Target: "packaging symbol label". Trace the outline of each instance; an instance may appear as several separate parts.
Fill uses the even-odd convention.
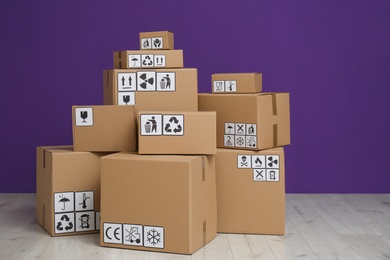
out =
[[[118,91],[135,91],[136,89],[137,84],[136,83],[136,73],[132,72],[128,72],[130,73],[118,73],[117,75],[117,79]]]
[[[118,244],[122,244],[122,238],[123,234],[122,229],[122,224],[112,223],[104,223],[103,226],[103,239],[104,243]]]
[[[163,115],[163,135],[184,135],[184,115]]]
[[[128,67],[131,68],[140,68],[141,66],[141,55],[129,55],[128,58]]]
[[[214,92],[225,92],[225,85],[224,81],[213,81],[213,86]]]
[[[225,122],[224,127],[224,146],[234,147],[247,148],[257,148],[257,128],[256,124],[248,123]]]
[[[235,80],[229,80],[225,81],[220,80],[216,81],[213,81],[213,91],[217,93],[226,92],[237,92],[237,81]]]
[[[149,226],[144,226],[144,247],[160,248],[160,249],[164,248],[164,229],[163,227]]]
[[[234,80],[230,80],[232,81],[225,81],[225,91],[228,92],[237,92],[237,82]]]
[[[135,92],[118,92],[118,99],[117,101],[118,105],[135,105],[136,103],[135,96]]]
[[[166,65],[166,56],[164,55],[154,55],[154,63],[155,67],[165,67]]]
[[[137,91],[155,91],[156,89],[156,76],[154,71],[140,71],[138,72],[137,73]]]
[[[100,230],[100,224],[101,216],[100,212],[95,212],[95,228],[96,230]]]
[[[154,55],[148,54],[146,55],[141,55],[141,67],[154,67]]]
[[[162,49],[164,45],[163,44],[163,37],[154,37],[152,38],[141,38],[141,49]]]
[[[152,135],[150,136],[162,135],[162,115],[160,114],[141,114],[140,119],[140,131],[141,135]]]
[[[173,72],[157,72],[156,77],[157,91],[175,91],[176,89],[176,80],[175,73]]]
[[[142,136],[154,136],[165,135],[184,136],[184,115],[180,114],[140,114],[140,132]]]
[[[237,163],[237,167],[240,168],[252,168],[251,163],[252,163],[251,158],[251,156],[249,155],[238,155]]]
[[[55,220],[54,223],[55,227],[54,228],[56,234],[67,233],[69,233],[74,232],[75,228],[74,212],[69,212],[67,213],[61,213],[55,214],[54,219]]]
[[[54,212],[56,213],[65,212],[69,212],[74,211],[74,193],[72,192],[64,192],[62,193],[54,193]]]
[[[279,155],[237,155],[237,167],[240,169],[246,169],[251,168],[253,173],[253,180],[256,181],[280,182],[280,159]]]
[[[76,232],[81,231],[90,231],[95,230],[95,212],[93,211],[87,211],[83,212],[76,212],[75,215],[76,219],[75,220],[76,228],[75,226]]]
[[[75,211],[83,211],[94,210],[94,192],[92,191],[84,191],[82,192],[75,192]]]
[[[93,126],[93,109],[91,108],[86,107],[84,108],[75,108],[75,122],[76,126],[82,127],[83,126]]]
[[[143,246],[143,226],[141,225],[127,224],[123,224],[123,228],[124,232],[123,235],[124,235],[123,240],[123,244],[127,245],[138,246]]]

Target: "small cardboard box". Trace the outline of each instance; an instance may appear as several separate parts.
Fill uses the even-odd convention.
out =
[[[137,150],[136,118],[134,106],[72,106],[73,128],[73,145],[75,151],[106,152],[126,151],[133,152]]]
[[[199,94],[199,111],[217,111],[217,147],[222,148],[261,150],[290,144],[290,116],[289,93],[267,93],[245,94],[211,94]]]
[[[172,32],[168,31],[158,31],[154,32],[141,32],[139,33],[140,43],[140,50],[151,49],[170,50],[174,50],[174,35]]]
[[[135,105],[136,111],[145,110],[167,110],[190,111],[198,111],[198,88],[197,69],[185,69],[174,69],[142,70],[117,69],[111,70],[105,70],[103,74],[104,105]]]
[[[138,155],[122,153],[118,153],[102,157],[101,202],[101,229],[100,242],[101,246],[185,254],[192,254],[216,237],[216,207],[215,156],[198,156]]]
[[[57,236],[92,233],[97,233],[100,229],[100,158],[108,153],[73,152],[72,146],[56,146],[52,147],[37,147],[36,152],[36,214],[37,222],[52,236]]]
[[[145,112],[143,111],[138,113],[138,138],[139,154],[216,154],[216,112],[210,112]]]
[[[157,68],[184,68],[183,54],[183,50],[145,50],[137,51],[125,50],[123,51],[118,51],[114,52],[114,69],[140,68],[144,69]]]
[[[284,151],[282,147],[259,151],[238,150],[230,149],[217,149],[216,164],[217,186],[217,214],[218,218],[217,231],[223,233],[261,234],[266,235],[285,235],[285,180]]]
[[[212,93],[257,93],[262,91],[262,73],[224,73],[222,74],[212,74]]]

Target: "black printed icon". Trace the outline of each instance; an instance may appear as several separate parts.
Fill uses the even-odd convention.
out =
[[[86,193],[83,193],[83,199],[81,200],[84,200],[80,203],[78,204],[83,206],[81,207],[84,209],[88,208],[87,207],[86,200],[91,198],[89,197],[87,197]]]
[[[233,136],[227,135],[225,135],[225,146],[233,146],[232,137]]]
[[[156,64],[161,65],[165,64],[164,63],[164,57],[161,57],[157,56],[156,59]]]
[[[80,116],[83,120],[82,123],[86,123],[86,120],[85,120],[88,116],[88,111],[80,111]]]
[[[143,41],[143,48],[145,49],[150,48],[149,42],[147,39]]]
[[[124,95],[123,98],[123,102],[127,105],[130,101],[130,95]]]
[[[80,228],[83,229],[88,229],[90,226],[89,221],[91,217],[89,216],[91,215],[86,214],[82,214],[84,215],[81,215],[79,219],[81,222]]]
[[[134,57],[130,60],[133,61],[133,67],[137,66],[137,61],[138,63],[139,59],[135,57]]]
[[[143,66],[152,66],[153,64],[153,60],[151,56],[147,55],[146,55],[143,60],[142,63]]]
[[[60,219],[60,221],[58,221],[56,226],[56,230],[61,232],[62,231],[64,232],[69,231],[73,229],[73,224],[70,218],[67,214],[64,214]]]
[[[236,124],[236,134],[245,134],[244,124]]]
[[[255,160],[255,164],[258,165],[260,165],[260,168],[262,166],[262,162],[258,156]]]
[[[248,135],[250,135],[254,134],[254,130],[255,132],[254,127],[253,124],[252,126],[251,124],[248,128]]]
[[[65,210],[66,206],[65,204],[68,202],[70,202],[70,201],[69,199],[64,196],[66,195],[61,195],[58,197],[62,198],[57,202],[62,203],[63,203],[63,208],[60,210]]]
[[[244,146],[245,142],[244,138],[240,136],[237,136],[236,139],[236,146]]]
[[[166,135],[183,135],[184,133],[184,116],[182,115],[164,115],[163,118],[163,125],[164,129],[163,134]]]
[[[154,246],[160,243],[161,241],[161,233],[157,231],[157,230],[153,228],[152,230],[151,228],[151,230],[147,232],[147,234],[146,238],[148,242],[149,243]]]
[[[121,228],[119,227],[115,228],[112,233],[113,236],[109,236],[111,229],[113,229],[113,227],[109,226],[111,227],[108,227],[105,231],[106,238],[110,239],[108,240],[112,240],[114,239],[118,241],[120,241],[121,240],[120,235],[120,230]]]
[[[128,83],[128,86],[126,86],[126,79],[123,75],[121,79],[122,84],[122,88],[132,88],[130,87],[132,84],[132,78],[130,75],[129,78],[127,79]]]
[[[228,125],[227,128],[228,129],[227,133],[230,134],[232,133],[233,126],[232,125]]]
[[[176,117],[172,117],[169,119],[169,123],[167,123],[165,127],[165,131],[168,132],[168,133],[173,131],[174,133],[178,133],[182,131],[182,127],[179,123],[178,119]],[[173,130],[171,127],[171,125],[174,125],[175,126]]]
[[[157,122],[155,118],[155,116],[152,116],[151,118],[147,120],[146,124],[144,125],[145,129],[145,132],[148,133],[154,133],[152,132],[156,133],[157,131]]]
[[[267,159],[268,162],[267,165],[272,168],[275,167],[279,166],[278,165],[278,158],[272,157],[274,156],[269,156]]]
[[[256,146],[256,138],[253,136],[249,136],[245,137],[247,138],[247,147],[251,147],[255,148]]]
[[[216,81],[215,84],[215,91],[218,92],[224,91],[224,83],[220,81]]]
[[[233,87],[235,84],[234,83],[230,81],[228,86],[227,87],[228,92],[229,91],[233,91]]]
[[[160,88],[163,89],[170,89],[171,87],[171,80],[169,76],[169,74],[165,74],[167,75],[161,79],[160,84]]]
[[[272,180],[276,180],[276,172],[272,170],[270,171],[269,172],[269,179]]]
[[[153,86],[154,82],[154,77],[149,77],[149,79],[146,73],[144,73],[139,76],[141,80],[143,80],[141,84],[140,85],[141,88],[143,89],[147,89],[149,84],[150,85]]]
[[[263,170],[255,170],[256,172],[256,176],[255,177],[259,179],[261,178],[262,180],[264,177],[263,172],[265,171]]]
[[[157,38],[158,39],[154,39],[153,44],[155,48],[160,48],[161,44],[161,40]]]
[[[249,162],[247,161],[247,157],[246,156],[242,156],[241,159],[241,165],[240,163],[241,167],[248,167],[249,166]]]
[[[125,238],[126,241],[132,244],[137,243],[135,244],[140,244],[141,242],[141,234],[139,232],[138,227],[131,227],[130,230],[126,229],[124,230],[128,233]]]

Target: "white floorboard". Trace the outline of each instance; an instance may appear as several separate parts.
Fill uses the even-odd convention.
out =
[[[234,259],[246,260],[259,259],[271,260],[284,259],[345,259],[349,260],[362,259],[372,260],[379,259],[390,259],[390,194],[286,194],[286,236],[230,234],[218,234],[216,239],[192,255],[171,254],[99,247],[99,234],[59,237],[52,238],[35,221],[35,194],[0,194],[0,259],[59,259],[64,260],[85,259],[95,259],[114,260],[125,259],[148,260],[221,259],[227,260]]]

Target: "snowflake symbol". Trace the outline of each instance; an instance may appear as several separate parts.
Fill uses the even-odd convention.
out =
[[[161,235],[157,230],[153,229],[147,232],[147,238],[148,242],[152,244],[152,245],[156,245],[156,244],[160,243],[161,239]]]

